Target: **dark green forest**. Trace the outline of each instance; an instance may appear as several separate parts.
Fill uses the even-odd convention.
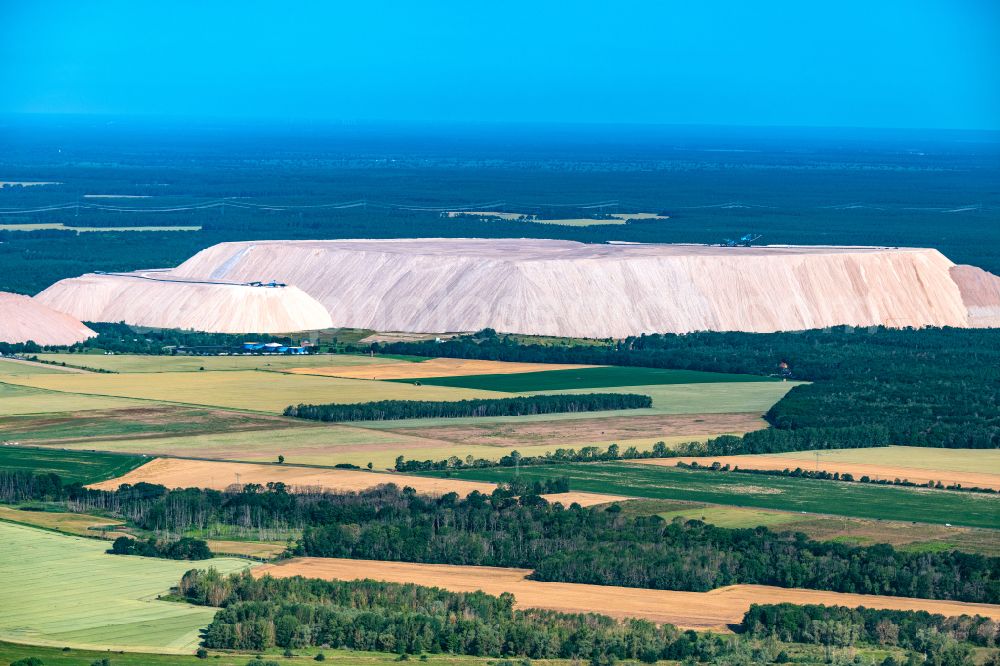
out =
[[[599,132],[550,127],[417,127],[231,128],[175,128],[120,124],[99,127],[60,120],[60,125],[8,124],[0,154],[0,170],[14,180],[52,181],[58,185],[0,188],[0,224],[60,223],[75,227],[202,226],[198,232],[86,232],[54,230],[0,231],[0,290],[34,294],[60,279],[96,270],[116,271],[175,266],[201,249],[222,241],[265,239],[430,237],[542,237],[594,242],[619,241],[715,243],[750,232],[762,233],[766,243],[871,245],[936,247],[957,263],[971,263],[1000,274],[998,223],[1000,161],[993,138],[969,133],[881,133],[859,130],[705,129],[608,127]],[[501,210],[552,218],[605,217],[610,213],[650,212],[669,215],[669,219],[583,227],[440,216],[455,209]],[[95,193],[150,197],[124,200],[86,198]]]
[[[441,342],[394,343],[375,347],[382,352],[512,361],[634,366],[784,376],[813,383],[795,387],[765,415],[773,428],[748,433],[739,440],[722,439],[708,455],[877,446],[893,444],[954,448],[1000,448],[1000,329],[900,329],[838,327],[830,329],[785,333],[694,333],[683,335],[646,335],[595,345],[521,343],[511,336],[500,337],[491,331]]]
[[[810,540],[801,534],[773,532],[765,528],[725,529],[695,521],[665,521],[657,516],[627,517],[616,510],[552,504],[533,493],[544,488],[508,487],[487,495],[475,492],[463,499],[453,492],[434,499],[391,485],[359,493],[289,493],[282,484],[248,485],[240,493],[196,489],[174,490],[143,483],[109,492],[62,484],[58,476],[0,471],[0,502],[39,500],[59,502],[73,511],[101,510],[125,519],[146,530],[179,533],[220,523],[250,528],[278,527],[303,529],[303,537],[293,549],[296,555],[530,568],[538,580],[700,591],[741,582],[848,592],[995,603],[1000,602],[1000,559],[957,552],[907,553],[887,545],[859,546]]]
[[[288,406],[284,411],[285,416],[329,422],[370,421],[422,418],[444,418],[510,416],[557,413],[568,413],[647,408],[651,407],[652,399],[646,395],[618,393],[581,394],[540,395],[510,398],[486,399],[472,399],[453,401],[420,401],[390,400],[362,403]]]

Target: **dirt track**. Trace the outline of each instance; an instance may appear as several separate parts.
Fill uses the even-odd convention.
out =
[[[661,623],[670,623],[682,628],[727,630],[727,625],[738,624],[751,603],[777,603],[820,604],[904,610],[924,610],[949,616],[963,614],[980,614],[1000,621],[1000,606],[884,596],[863,595],[752,585],[739,585],[720,588],[706,593],[653,590],[607,586],[541,582],[526,580],[529,570],[486,567],[420,564],[328,558],[298,558],[253,569],[253,574],[258,577],[267,574],[278,577],[302,576],[332,580],[352,580],[360,578],[435,586],[454,591],[483,591],[496,596],[506,591],[515,595],[518,607],[531,607],[566,612],[594,612],[620,617],[638,617]]]
[[[856,479],[866,475],[874,479],[906,479],[914,483],[923,484],[929,481],[941,481],[948,485],[959,483],[966,487],[979,487],[1000,489],[1000,474],[991,473],[948,470],[933,470],[902,465],[891,465],[833,460],[820,460],[818,468],[828,472],[851,473]],[[747,469],[778,470],[801,468],[805,470],[813,470],[817,468],[816,463],[798,458],[767,455],[762,456],[748,455],[732,456],[658,459],[639,460],[635,462],[645,464],[674,467],[680,461],[710,466],[715,462]]]

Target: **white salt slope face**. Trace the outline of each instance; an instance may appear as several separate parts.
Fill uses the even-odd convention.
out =
[[[297,285],[326,306],[335,326],[418,332],[469,331],[489,327],[502,331],[559,336],[618,337],[646,332],[687,332],[705,330],[766,332],[815,328],[832,325],[949,326],[989,325],[983,317],[971,317],[951,271],[956,266],[936,250],[915,248],[797,247],[725,248],[695,245],[589,245],[574,242],[530,239],[404,239],[398,240],[270,241],[224,243],[203,250],[170,273],[178,277],[242,282],[269,278]],[[989,293],[976,308],[992,308]]]
[[[97,335],[74,317],[52,309],[30,297],[18,294],[0,292],[0,342],[17,343],[32,341],[41,345],[71,345]]]
[[[129,324],[163,328],[174,328],[227,333],[279,333],[328,328],[333,325],[326,307],[295,287],[273,288],[226,284],[168,281],[163,272],[150,272],[148,278],[138,276],[91,274],[59,281],[35,297],[53,308],[88,321],[123,321]]]

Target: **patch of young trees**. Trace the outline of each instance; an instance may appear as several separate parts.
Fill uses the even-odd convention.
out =
[[[284,411],[285,416],[332,422],[394,420],[398,419],[514,416],[555,413],[566,413],[647,408],[652,406],[652,399],[645,395],[621,393],[539,395],[492,399],[474,399],[454,401],[416,401],[390,400],[351,404],[333,404],[288,406]]]
[[[841,647],[860,644],[887,647],[899,647],[925,655],[931,664],[971,664],[972,646],[993,648],[1000,639],[1000,623],[983,616],[967,616],[947,617],[922,611],[903,611],[816,605],[785,604],[752,605],[744,617],[742,627],[747,634],[758,637],[773,637],[785,642],[814,643],[830,647]]]

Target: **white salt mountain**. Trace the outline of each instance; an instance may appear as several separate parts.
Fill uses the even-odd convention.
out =
[[[620,337],[647,332],[738,331],[763,332],[806,329],[837,325],[908,327],[939,326],[1000,326],[1000,278],[974,267],[957,266],[936,250],[915,248],[779,246],[729,248],[699,245],[635,244],[594,244],[538,239],[399,239],[395,240],[266,241],[222,243],[203,250],[173,270],[133,274],[171,280],[236,283],[274,280],[296,286],[325,307],[332,326],[411,332],[472,331],[488,327],[504,332],[577,337]],[[265,303],[250,304],[257,292],[277,294],[265,306],[281,309],[282,331],[318,328],[311,317],[294,317],[297,308],[281,296],[290,289],[219,287],[232,290],[229,306],[202,312],[198,300],[209,296],[190,292],[186,299],[168,297],[173,290],[193,290],[185,283],[159,282],[164,295],[156,300],[146,297],[143,278],[91,275],[56,283],[37,297],[45,303],[85,319],[119,321],[155,326],[184,326],[204,330],[238,330],[234,322],[244,307],[264,308]],[[94,309],[95,292],[100,294],[101,308]],[[175,309],[187,308],[182,318]]]
[[[55,310],[30,297],[19,294],[0,292],[0,342],[21,343],[32,341],[40,345],[73,345],[97,334],[72,316]]]

